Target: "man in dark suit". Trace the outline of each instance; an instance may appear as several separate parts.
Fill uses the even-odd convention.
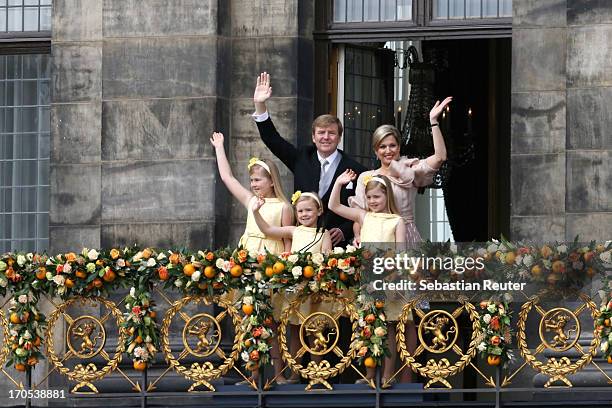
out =
[[[324,206],[324,226],[329,230],[333,246],[346,246],[353,238],[352,222],[328,210],[327,206],[332,188],[337,176],[349,168],[359,174],[367,169],[337,148],[342,136],[343,127],[340,121],[334,115],[322,115],[316,118],[312,126],[312,137],[313,145],[297,148],[280,136],[268,114],[265,102],[271,97],[270,75],[264,72],[257,79],[257,84],[254,95],[255,112],[253,116],[258,128],[262,140],[272,153],[284,163],[294,174],[294,191],[317,192],[321,198]],[[348,206],[348,197],[354,195],[355,190],[354,185],[350,184],[341,191],[341,202]]]

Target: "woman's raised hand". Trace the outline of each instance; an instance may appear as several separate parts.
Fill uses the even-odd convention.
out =
[[[254,94],[254,103],[265,103],[271,96],[272,92],[272,88],[270,85],[270,76],[267,72],[262,72],[257,78],[257,83]]]
[[[448,104],[452,101],[453,97],[448,97],[444,99],[442,103],[438,100],[433,107],[430,112],[430,122],[437,123],[439,115],[441,114]]]
[[[210,139],[212,145],[216,148],[222,148],[224,143],[224,137],[222,133],[220,132],[213,132],[212,136]]]
[[[337,177],[336,182],[342,185],[347,184],[356,178],[356,174],[353,170],[349,169],[346,170],[341,174]]]

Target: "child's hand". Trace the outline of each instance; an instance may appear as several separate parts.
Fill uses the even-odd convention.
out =
[[[272,92],[272,88],[270,85],[270,75],[265,72],[260,74],[257,78],[257,84],[254,93],[254,103],[265,103],[271,96]]]
[[[213,132],[213,134],[211,138],[210,139],[212,145],[216,148],[223,148],[224,141],[224,137],[222,133],[218,132]]]
[[[255,201],[254,199],[253,202],[253,203],[251,208],[253,212],[257,212],[265,203],[265,200],[261,197],[257,196]]]
[[[356,174],[353,170],[349,169],[346,170],[346,171],[337,177],[336,182],[342,185],[343,185],[347,184],[355,179],[357,175]]]

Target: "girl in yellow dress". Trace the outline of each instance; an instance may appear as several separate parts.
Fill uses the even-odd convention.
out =
[[[283,191],[278,170],[273,162],[254,158],[250,160],[248,167],[250,179],[250,190],[241,185],[234,176],[224,150],[224,138],[222,133],[214,132],[210,140],[215,150],[219,172],[222,180],[230,192],[248,211],[245,231],[238,244],[252,253],[265,253],[266,250],[273,254],[279,254],[290,248],[291,244],[290,240],[277,239],[266,236],[257,226],[251,209],[252,203],[262,200],[261,215],[269,224],[277,227],[293,225],[293,210]],[[274,360],[280,358],[277,341],[272,347],[271,354]],[[280,375],[281,364],[274,364],[275,373]],[[257,379],[257,373],[253,371],[253,378]],[[236,296],[230,294],[229,297],[235,300]]]
[[[351,170],[347,170],[338,177],[332,191],[328,205],[330,210],[341,216],[361,225],[361,242],[394,244],[396,250],[401,250],[406,239],[406,232],[405,225],[396,207],[390,180],[384,176],[371,176],[364,179],[367,211],[360,208],[353,208],[345,206],[340,203],[340,191],[342,186],[356,179],[356,173]],[[397,351],[394,345],[390,344],[390,356],[385,358],[383,377],[383,383],[393,375]],[[386,312],[388,321],[398,320],[403,305],[398,301],[387,303]],[[395,339],[395,325],[388,324],[388,340]],[[368,368],[367,373],[368,380],[374,378],[375,370]]]
[[[297,191],[291,199],[294,206],[298,225],[277,227],[269,225],[260,213],[263,203],[261,199],[253,202],[252,211],[258,227],[266,236],[277,239],[290,238],[292,243],[291,248],[291,253],[304,252],[328,254],[332,248],[331,238],[327,230],[318,227],[318,220],[323,212],[323,207],[320,199],[316,193]],[[290,348],[293,356],[297,351],[300,345],[298,327],[300,321],[290,320]],[[315,311],[323,311],[324,306],[319,304],[315,305],[307,301],[300,306],[300,313],[305,317]],[[287,307],[287,301],[282,301],[283,295],[276,298],[279,304],[275,305],[275,310],[281,310]],[[280,379],[279,383],[288,382],[297,382],[298,378],[295,374],[287,381]],[[274,316],[277,321],[280,316]],[[290,296],[284,295],[290,300]]]

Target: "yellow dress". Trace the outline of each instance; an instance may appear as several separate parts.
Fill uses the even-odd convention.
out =
[[[238,244],[250,252],[265,253],[266,248],[271,254],[281,254],[284,250],[284,245],[282,240],[268,239],[260,230],[256,222],[251,208],[253,201],[257,197],[252,197],[248,204],[248,213],[245,231]],[[285,203],[277,198],[264,198],[265,202],[259,211],[263,219],[271,226],[281,227],[282,213]]]
[[[395,214],[366,212],[363,224],[361,228],[361,239],[362,243],[386,243],[395,245],[396,237],[396,228],[401,218],[400,216]],[[398,320],[407,297],[402,296],[395,292],[388,293],[385,305],[385,311],[387,320],[394,321]],[[410,316],[409,320],[413,320],[412,316]]]

